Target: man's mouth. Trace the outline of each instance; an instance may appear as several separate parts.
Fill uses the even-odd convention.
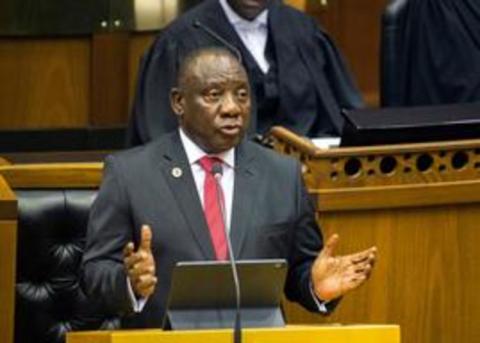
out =
[[[241,133],[242,127],[242,126],[237,124],[233,124],[231,125],[224,125],[220,127],[220,131],[225,135],[230,136],[236,136]]]

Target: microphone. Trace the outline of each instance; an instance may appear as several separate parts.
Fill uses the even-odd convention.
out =
[[[220,162],[216,162],[212,165],[212,169],[211,171],[215,179],[216,185],[216,192],[217,200],[220,206],[220,209],[224,225],[225,235],[227,243],[228,249],[229,260],[231,267],[235,290],[236,300],[236,307],[234,327],[234,343],[241,343],[241,310],[240,312],[241,301],[240,286],[237,269],[231,242],[229,234],[228,234],[225,211],[223,197],[221,191],[220,180],[223,174],[223,168]]]
[[[242,65],[242,57],[240,52],[239,49],[232,44],[227,41],[207,26],[203,24],[198,20],[194,20],[193,25],[195,28],[200,29],[216,40],[216,41],[221,43],[224,47],[228,48],[231,52],[232,51]]]

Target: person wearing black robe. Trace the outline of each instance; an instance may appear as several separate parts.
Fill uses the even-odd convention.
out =
[[[396,62],[384,72],[393,77],[387,89],[383,89],[383,104],[387,106],[412,106],[475,102],[480,100],[480,2],[476,0],[403,0],[394,2],[390,5],[390,9],[395,11],[396,28],[397,32],[394,57]]]
[[[252,106],[250,133],[265,134],[273,125],[281,125],[301,135],[312,137],[339,135],[343,126],[342,109],[358,108],[363,106],[362,99],[347,70],[342,57],[327,34],[319,27],[313,19],[301,12],[276,0],[270,0],[268,6],[267,40],[265,54],[270,66],[267,73],[262,72],[254,58],[245,46],[227,17],[218,0],[206,0],[177,19],[161,32],[142,60],[139,73],[135,98],[127,135],[128,145],[132,146],[145,143],[164,133],[177,129],[177,122],[171,110],[169,100],[170,89],[175,85],[178,67],[184,56],[194,49],[210,46],[226,47],[239,55],[247,70],[254,100]]]

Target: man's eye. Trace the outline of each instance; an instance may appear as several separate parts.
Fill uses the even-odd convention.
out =
[[[249,95],[247,90],[243,89],[241,89],[237,91],[237,96],[239,99],[244,100],[248,99]]]
[[[219,97],[221,93],[217,90],[211,90],[206,93],[206,95],[207,97],[212,98],[217,98]]]

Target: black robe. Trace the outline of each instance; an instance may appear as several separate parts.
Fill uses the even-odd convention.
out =
[[[303,13],[283,4],[279,1],[271,1],[268,17],[268,44],[271,44],[275,56],[277,101],[274,114],[257,116],[257,110],[260,106],[253,95],[250,132],[264,132],[273,125],[282,125],[304,136],[338,135],[343,125],[341,110],[361,107],[363,105],[361,97],[347,71],[342,58],[327,34],[316,24],[314,20]],[[218,0],[206,0],[180,17],[161,32],[152,46],[142,60],[139,73],[135,98],[128,131],[128,145],[142,144],[176,128],[177,121],[170,107],[169,96],[170,89],[175,85],[179,62],[193,49],[209,46],[226,46],[193,23],[199,22],[234,46],[241,52],[243,61],[249,75],[251,85],[260,72],[256,63],[229,22]]]
[[[389,101],[389,105],[403,106],[472,102],[480,100],[480,0],[409,0],[402,22],[401,37],[398,53],[402,55],[398,78],[399,93],[398,98]]]

